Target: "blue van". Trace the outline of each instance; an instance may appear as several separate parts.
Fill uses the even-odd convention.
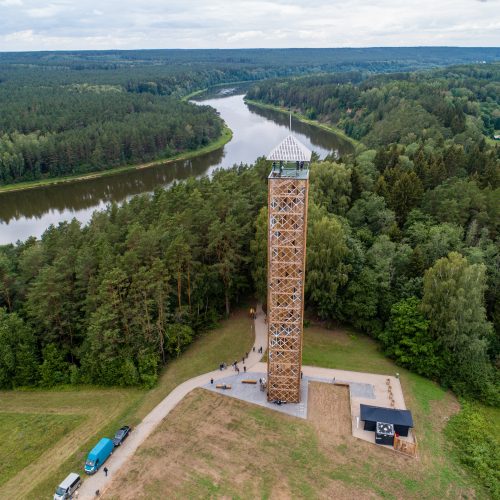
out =
[[[94,448],[90,452],[87,458],[84,469],[87,474],[93,474],[99,470],[102,465],[112,453],[114,448],[114,445],[111,439],[106,438],[102,438]]]

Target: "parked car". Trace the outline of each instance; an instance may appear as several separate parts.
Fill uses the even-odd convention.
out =
[[[87,474],[93,474],[97,472],[102,465],[112,453],[114,448],[113,441],[108,438],[102,438],[97,444],[90,452],[87,458],[84,469]]]
[[[113,443],[115,447],[120,446],[129,434],[131,431],[131,427],[129,426],[123,426],[117,431],[113,440]]]
[[[80,476],[76,473],[70,473],[58,487],[54,495],[54,500],[64,500],[71,499],[75,491],[79,488],[81,484],[81,480]]]

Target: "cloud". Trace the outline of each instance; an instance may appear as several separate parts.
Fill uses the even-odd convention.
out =
[[[34,41],[34,35],[33,30],[23,30],[25,31],[20,31],[12,33],[8,33],[10,34],[4,36],[5,41],[10,42],[30,42]]]
[[[23,5],[23,1],[21,0],[0,0],[0,7],[20,6]]]
[[[33,18],[51,18],[55,17],[65,11],[65,7],[63,6],[54,4],[50,4],[42,7],[26,9],[26,14]]]
[[[104,49],[109,48],[214,48],[247,47],[317,47],[431,45],[499,46],[500,27],[499,0],[349,0],[188,0],[149,0],[143,3],[132,0],[48,0],[0,0],[0,50]]]

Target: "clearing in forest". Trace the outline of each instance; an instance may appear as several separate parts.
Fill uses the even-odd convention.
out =
[[[311,360],[329,358],[336,361],[336,368],[387,373],[400,372],[407,405],[414,413],[420,444],[420,458],[413,459],[355,438],[351,435],[349,401],[346,387],[312,382],[309,389],[309,413],[307,421],[201,389],[194,390],[175,408],[138,450],[127,466],[119,472],[106,492],[105,498],[156,498],[168,491],[171,498],[214,497],[267,498],[331,498],[350,499],[390,497],[401,498],[448,498],[474,497],[478,492],[473,490],[472,481],[451,457],[443,431],[448,417],[459,409],[456,399],[429,381],[400,369],[378,352],[376,344],[363,335],[314,327],[305,330],[304,358]]]

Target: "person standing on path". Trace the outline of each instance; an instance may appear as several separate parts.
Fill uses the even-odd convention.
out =
[[[108,475],[108,469],[107,467],[104,467],[104,470],[103,468],[105,475],[106,478]]]

